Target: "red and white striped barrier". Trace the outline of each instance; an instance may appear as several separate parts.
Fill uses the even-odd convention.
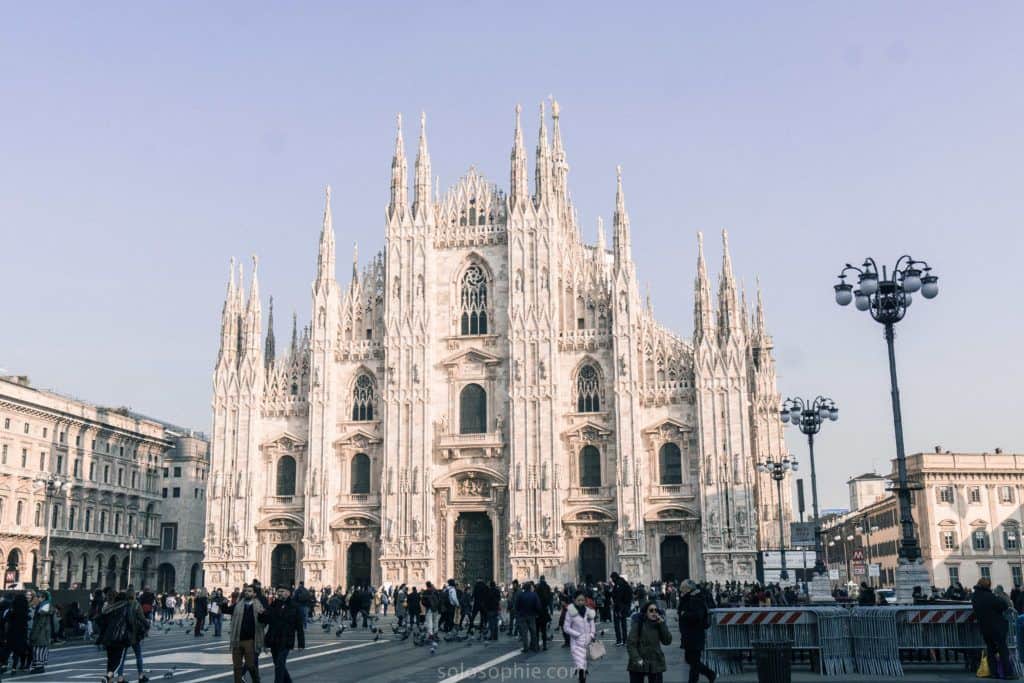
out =
[[[918,609],[901,611],[900,613],[908,624],[945,624],[972,623],[976,620],[972,609],[968,607],[959,609]]]
[[[791,625],[799,623],[808,623],[810,614],[802,610],[790,611],[770,611],[762,608],[758,610],[744,611],[729,611],[713,613],[716,618],[715,625],[724,626],[783,625]]]

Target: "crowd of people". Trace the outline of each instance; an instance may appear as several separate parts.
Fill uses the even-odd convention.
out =
[[[44,673],[51,644],[79,631],[106,651],[106,683],[122,682],[129,651],[133,653],[140,683],[147,681],[142,645],[153,624],[176,622],[199,639],[212,629],[214,637],[222,637],[224,615],[229,616],[228,639],[236,683],[248,676],[252,683],[260,681],[258,659],[268,648],[273,659],[275,683],[291,682],[286,665],[290,651],[305,648],[305,630],[314,619],[326,629],[365,628],[381,634],[376,620],[393,610],[396,635],[415,629],[432,647],[455,634],[475,635],[482,640],[516,637],[523,653],[538,652],[561,640],[580,682],[586,682],[589,666],[602,655],[603,645],[598,638],[610,621],[616,647],[626,647],[630,682],[659,683],[670,662],[663,649],[674,641],[667,618],[674,613],[690,681],[715,680],[715,674],[700,662],[712,608],[796,605],[805,598],[790,586],[731,582],[697,583],[693,581],[633,583],[613,572],[608,579],[550,586],[546,578],[500,585],[492,580],[459,585],[453,578],[438,587],[433,584],[373,587],[362,582],[349,588],[281,586],[266,592],[258,580],[232,591],[196,589],[184,594],[156,594],[146,586],[140,591],[95,590],[85,613],[74,602],[58,610],[45,590],[18,591],[0,596],[0,677],[8,670]],[[1024,590],[1015,587],[1009,594],[983,577],[971,591],[956,583],[944,591],[915,592],[915,601],[971,601],[994,671],[1009,678],[1013,673],[1007,649],[1008,610],[1024,613]],[[863,605],[887,604],[884,596],[864,582],[853,593],[837,588],[834,597]]]

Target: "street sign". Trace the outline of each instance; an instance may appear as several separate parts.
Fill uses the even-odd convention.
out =
[[[790,545],[793,547],[813,547],[815,543],[815,522],[793,522],[790,524],[791,536]]]
[[[858,563],[854,563],[852,567],[852,572],[854,576],[863,576],[867,574],[867,569],[863,561]]]
[[[868,575],[875,578],[880,577],[880,565],[876,563],[873,563],[868,566]]]
[[[839,569],[829,569],[829,578],[832,580],[839,580],[840,576]]]
[[[865,557],[864,552],[862,548],[857,548],[853,550],[852,559],[853,562],[864,562]]]

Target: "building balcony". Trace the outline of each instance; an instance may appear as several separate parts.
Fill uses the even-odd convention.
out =
[[[370,493],[342,493],[335,507],[337,511],[356,509],[367,510],[365,509],[379,508],[381,503],[380,494]]]
[[[501,457],[505,446],[504,433],[500,430],[488,433],[467,434],[435,433],[435,450],[446,460],[475,457],[492,458]]]
[[[686,483],[669,485],[653,484],[648,487],[648,495],[652,501],[687,500],[691,500],[695,498],[696,494],[696,487],[692,484]]]
[[[615,488],[611,486],[585,487],[572,486],[569,491],[568,502],[582,502],[597,503],[610,502],[614,500]]]
[[[304,507],[304,497],[300,495],[269,495],[265,499],[263,510],[268,511],[302,510]]]

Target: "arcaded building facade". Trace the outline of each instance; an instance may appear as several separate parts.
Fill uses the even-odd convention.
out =
[[[247,290],[233,265],[224,307],[213,395],[212,478],[207,503],[206,584],[228,586],[252,579],[330,584],[526,578],[546,574],[549,580],[598,579],[615,569],[636,580],[682,577],[754,580],[757,549],[778,546],[778,505],[773,481],[755,471],[756,461],[784,452],[773,356],[760,295],[751,314],[734,278],[725,234],[715,302],[699,236],[691,340],[661,326],[639,293],[621,171],[615,192],[610,244],[599,221],[596,243],[584,242],[568,190],[569,166],[554,102],[550,142],[543,106],[530,187],[527,155],[517,107],[508,188],[500,189],[473,169],[443,194],[434,185],[423,120],[410,184],[400,119],[384,223],[385,248],[361,266],[354,256],[348,283],[336,281],[335,232],[328,189],[312,291],[310,324],[301,330],[293,323],[290,345],[278,353],[272,327],[265,333],[256,271]],[[353,236],[362,229],[341,220],[339,228]],[[787,485],[783,507],[788,529],[790,503]]]

